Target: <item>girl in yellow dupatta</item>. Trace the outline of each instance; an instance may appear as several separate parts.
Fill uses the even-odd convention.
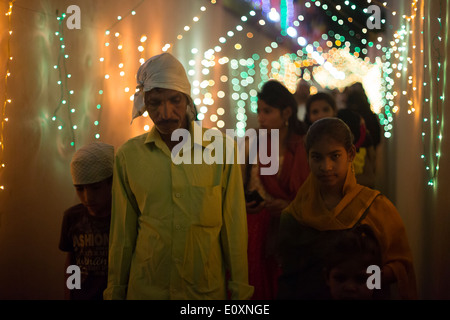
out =
[[[279,279],[278,299],[331,299],[323,271],[327,246],[340,230],[350,229],[360,224],[368,225],[373,231],[380,245],[382,258],[381,273],[381,290],[385,291],[395,284],[400,299],[417,299],[416,284],[412,256],[403,222],[395,206],[378,191],[357,184],[352,165],[355,153],[351,131],[343,121],[337,118],[326,118],[315,121],[308,131],[305,144],[311,173],[298,192],[295,199],[282,213],[279,234],[279,253],[282,266],[282,274]]]

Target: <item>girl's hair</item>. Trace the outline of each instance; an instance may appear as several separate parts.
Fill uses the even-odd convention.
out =
[[[311,104],[316,101],[320,101],[323,100],[327,102],[331,107],[336,114],[337,110],[337,107],[336,102],[333,96],[325,92],[319,92],[315,94],[310,96],[307,100],[306,104],[305,123],[309,126],[312,124],[309,117]]]
[[[337,141],[341,143],[347,151],[351,149],[354,140],[353,135],[351,131],[345,122],[338,118],[332,117],[327,118],[323,118],[316,121],[310,126],[307,133],[305,143],[305,148],[308,155],[312,146],[319,140],[324,137],[330,137]]]
[[[381,266],[382,262],[381,252],[379,243],[372,229],[368,225],[362,224],[353,228],[339,231],[334,231],[335,235],[330,242],[326,256],[325,267],[328,272],[333,268],[344,262],[354,260],[361,262],[366,266],[373,265]]]
[[[304,124],[297,117],[297,102],[293,94],[280,82],[272,79],[266,82],[262,87],[260,92],[258,92],[257,97],[258,99],[262,100],[270,106],[278,109],[281,111],[287,108],[291,108],[292,112],[290,117],[288,120],[288,129],[290,133],[295,133],[299,135],[304,135],[306,131]]]

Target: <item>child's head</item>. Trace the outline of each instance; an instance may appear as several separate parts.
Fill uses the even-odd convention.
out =
[[[318,120],[311,125],[306,136],[305,147],[307,152],[309,165],[312,173],[324,187],[334,187],[343,186],[350,165],[351,165],[356,153],[353,143],[353,136],[348,126],[340,119],[332,117]]]
[[[109,214],[111,202],[111,190],[113,169],[114,157],[114,146],[100,142],[96,142],[84,146],[75,152],[72,158],[71,165],[71,169],[72,179],[78,196],[83,205],[88,209],[89,213],[96,216]]]
[[[310,96],[306,103],[306,107],[305,122],[309,125],[320,119],[327,117],[332,117],[336,116],[337,108],[335,100],[333,96],[325,92],[319,92]]]
[[[329,287],[332,298],[338,300],[358,300],[356,299],[368,300],[374,298],[374,291],[367,286],[367,281],[369,274],[367,270],[369,266],[374,265],[381,267],[382,262],[380,249],[376,238],[372,231],[368,225],[361,225],[353,229],[339,231],[334,239],[330,244],[329,250],[326,255],[325,270],[326,281]]]

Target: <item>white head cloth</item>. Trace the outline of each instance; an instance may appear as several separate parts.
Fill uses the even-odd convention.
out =
[[[95,142],[84,146],[77,150],[73,156],[70,164],[73,183],[75,185],[89,184],[99,182],[113,175],[114,153],[114,146],[100,142]]]
[[[140,66],[137,73],[137,87],[138,91],[134,94],[134,98],[132,116],[131,122],[145,112],[145,93],[155,88],[172,89],[186,94],[188,98],[191,111],[195,113],[193,110],[194,106],[191,96],[191,86],[186,74],[186,72],[180,61],[175,58],[171,53],[163,53],[152,57]]]

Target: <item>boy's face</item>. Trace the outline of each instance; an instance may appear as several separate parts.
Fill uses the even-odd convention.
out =
[[[332,298],[336,300],[369,300],[373,298],[373,290],[369,289],[367,285],[368,273],[367,275],[366,269],[360,262],[352,260],[343,263],[331,269],[327,280]]]
[[[96,216],[106,216],[110,214],[112,197],[111,190],[112,185],[110,178],[101,181],[96,183],[79,185],[75,185],[76,192],[81,202],[88,210],[91,215]]]

